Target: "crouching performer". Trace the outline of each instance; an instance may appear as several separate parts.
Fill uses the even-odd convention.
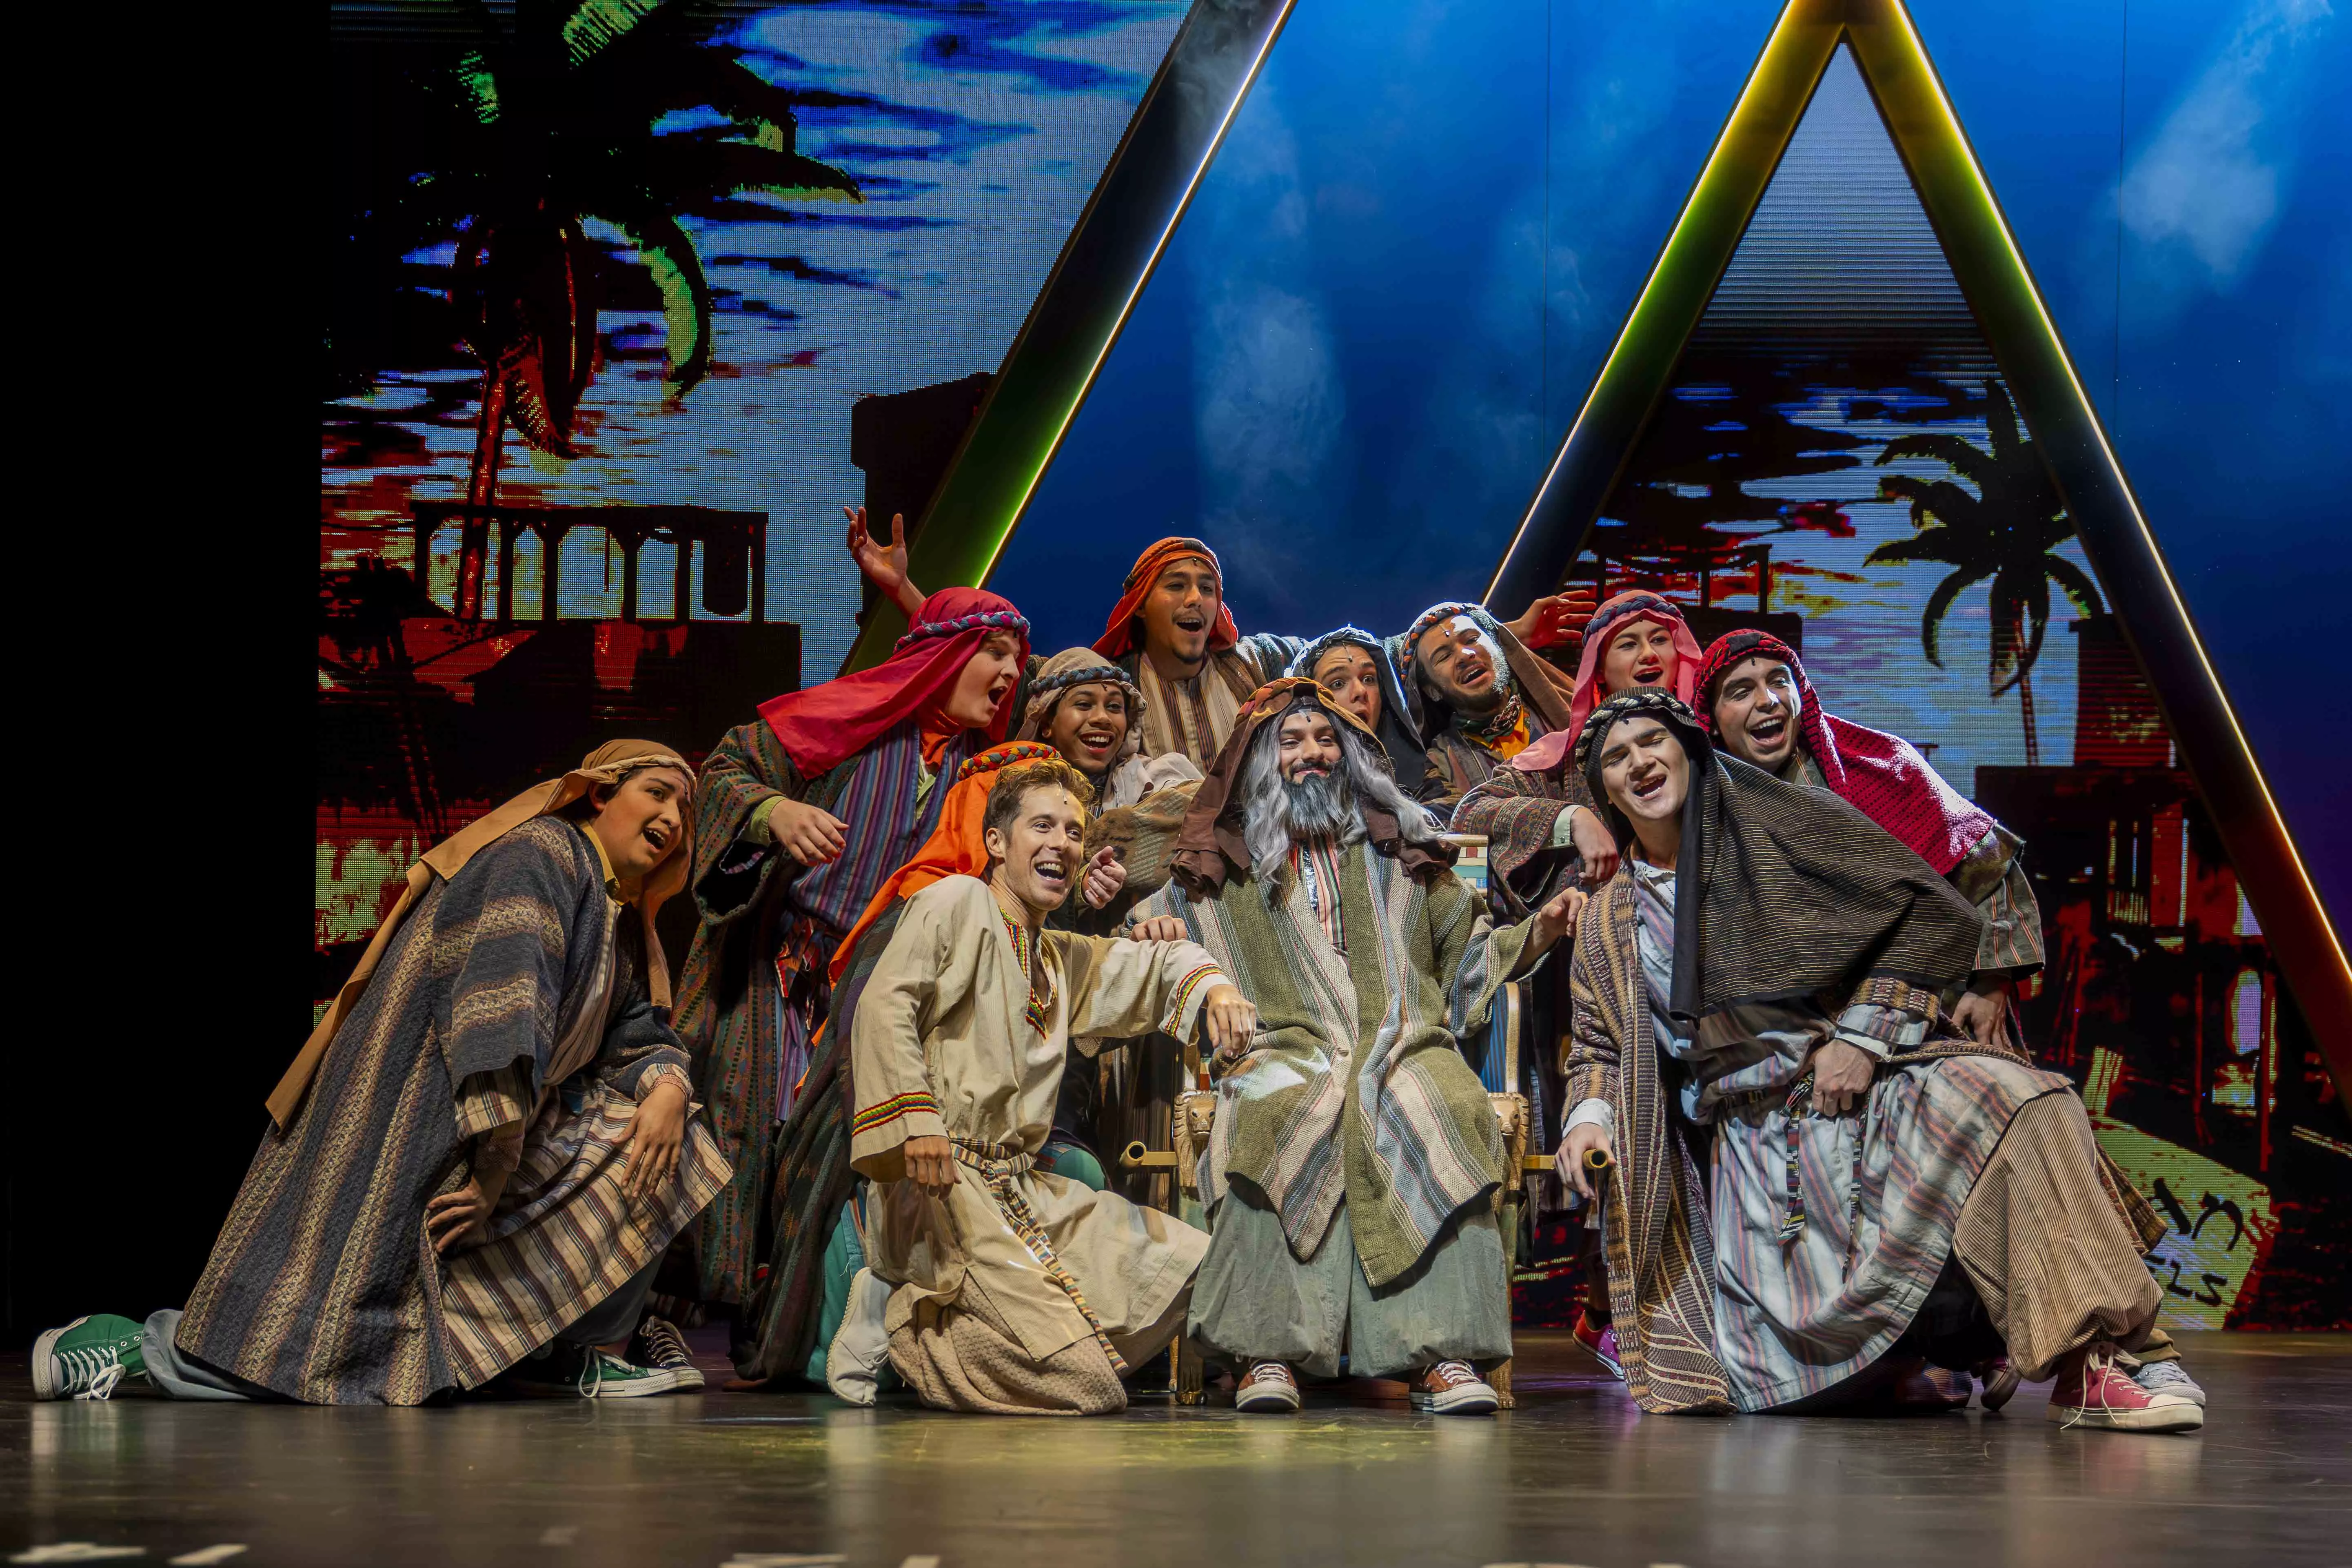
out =
[[[499,1376],[525,1393],[622,1398],[672,1390],[691,1365],[665,1327],[634,1363],[600,1347],[631,1340],[663,1250],[730,1175],[710,1133],[690,1118],[688,1056],[668,1024],[668,984],[653,914],[684,882],[693,772],[665,746],[617,741],[466,828],[425,855],[354,973],[268,1103],[272,1120],[184,1313],[164,1310],[145,1321],[95,1317],[42,1336],[34,1361],[38,1397],[104,1397],[129,1376],[172,1398],[413,1405]]]
[[[1067,1046],[1159,1030],[1184,1037],[1199,1024],[1219,1048],[1247,1041],[1255,1014],[1205,951],[1188,942],[1146,943],[1045,929],[1081,876],[1088,784],[1056,757],[1006,767],[988,798],[982,835],[990,863],[986,879],[951,875],[912,894],[860,997],[852,1029],[853,1166],[877,1184],[869,1207],[866,1268],[854,1278],[846,1314],[826,1356],[827,1384],[852,1403],[871,1404],[884,1356],[929,1406],[996,1414],[1102,1415],[1126,1407],[1123,1378],[1179,1332],[1208,1237],[1178,1220],[1036,1168],[1052,1124]]]
[[[1919,1368],[1979,1364],[2002,1350],[2026,1379],[2055,1376],[2050,1419],[2088,1428],[2154,1432],[2196,1428],[2203,1413],[2189,1398],[2142,1389],[2116,1359],[2145,1341],[2161,1300],[2119,1196],[2106,1184],[2085,1112],[2065,1079],[1965,1035],[1939,1014],[1938,992],[1971,973],[1980,935],[1977,911],[1920,858],[1844,801],[1717,755],[1687,706],[1661,690],[1611,697],[1580,731],[1575,760],[1625,847],[1622,867],[1587,911],[1571,968],[1570,1103],[1559,1162],[1581,1191],[1601,1190],[1616,1340],[1629,1389],[1649,1413],[1811,1411],[1867,1399],[1941,1405]],[[1587,1159],[1614,1155],[1597,1183]]]
[[[1297,1373],[1338,1376],[1343,1350],[1352,1375],[1408,1379],[1416,1408],[1466,1415],[1493,1412],[1498,1399],[1477,1368],[1511,1355],[1508,1281],[1492,1198],[1506,1174],[1500,1131],[1486,1092],[1457,1050],[1457,1037],[1481,1027],[1502,982],[1525,973],[1570,926],[1582,893],[1564,893],[1525,924],[1497,931],[1458,878],[1432,814],[1403,795],[1384,764],[1378,738],[1324,687],[1294,676],[1267,684],[1251,696],[1182,827],[1171,883],[1138,910],[1141,934],[1191,934],[1237,981],[1261,1012],[1261,1034],[1220,1050],[1216,1115],[1201,1179],[1213,1233],[1192,1305],[1189,1331],[1205,1353],[1236,1368],[1238,1410],[1283,1413],[1299,1408]]]

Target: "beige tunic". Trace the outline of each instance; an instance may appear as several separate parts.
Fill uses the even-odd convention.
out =
[[[1160,1322],[1185,1289],[1207,1248],[1207,1234],[1166,1215],[1029,1166],[1049,1134],[1068,1044],[1090,1054],[1104,1040],[1159,1031],[1188,1037],[1207,992],[1225,978],[1205,951],[1192,942],[1144,943],[1048,930],[1039,936],[1052,993],[1037,1014],[1009,923],[984,882],[954,876],[914,894],[859,1003],[851,1042],[857,1101],[851,1148],[853,1166],[878,1184],[869,1214],[868,1261],[879,1277],[898,1287],[889,1315],[895,1328],[920,1308],[972,1310],[1038,1363],[1081,1340],[1098,1340],[1118,1366],[1114,1342]],[[904,1142],[922,1135],[950,1137],[957,1144],[959,1184],[940,1201],[904,1179]]]

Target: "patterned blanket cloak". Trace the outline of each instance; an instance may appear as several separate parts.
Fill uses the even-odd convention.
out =
[[[213,1366],[304,1403],[415,1405],[450,1389],[477,1386],[595,1306],[654,1258],[728,1176],[709,1132],[690,1123],[677,1177],[648,1205],[621,1199],[619,1144],[640,1091],[658,1074],[685,1075],[687,1056],[648,992],[641,925],[612,920],[599,857],[578,826],[547,816],[513,829],[421,897],[324,1056],[285,1132],[267,1131],[181,1322],[180,1348]],[[486,1244],[443,1259],[435,1256],[422,1219],[427,1200],[465,1184],[470,1140],[520,1114],[530,1118],[520,1167],[509,1180]],[[553,1050],[588,1006],[607,942],[618,942],[601,1048],[594,1060],[550,1091],[541,1078]]]
[[[700,919],[679,986],[678,1029],[694,1054],[696,1082],[710,1104],[711,1126],[735,1174],[699,1224],[700,1300],[710,1304],[748,1304],[769,1239],[765,1220],[784,1211],[796,1166],[776,1160],[779,1144],[793,1142],[831,1168],[834,1211],[846,1190],[846,1110],[833,1089],[833,1069],[810,1055],[831,1001],[826,965],[881,882],[923,844],[936,825],[942,786],[917,799],[922,764],[919,725],[909,720],[812,782],[803,778],[767,721],[756,721],[729,731],[702,769],[695,805],[691,889]],[[778,795],[820,806],[848,825],[844,854],[826,866],[806,868],[780,848],[743,837],[757,807]],[[987,737],[967,731],[950,742],[939,771],[950,774]],[[780,1117],[800,1125],[779,1131]]]
[[[1262,1033],[1251,1052],[1222,1078],[1213,1143],[1203,1158],[1202,1195],[1213,1205],[1233,1178],[1255,1184],[1279,1212],[1295,1257],[1312,1257],[1343,1196],[1367,1279],[1381,1286],[1417,1264],[1450,1216],[1487,1197],[1503,1179],[1500,1132],[1485,1089],[1460,1055],[1457,1039],[1484,1026],[1498,987],[1518,971],[1528,928],[1496,929],[1462,882],[1439,864],[1417,879],[1389,856],[1359,842],[1343,850],[1339,875],[1345,955],[1334,952],[1287,869],[1267,881],[1254,868],[1197,895],[1174,879],[1138,910],[1138,919],[1173,913],[1260,1011]]]

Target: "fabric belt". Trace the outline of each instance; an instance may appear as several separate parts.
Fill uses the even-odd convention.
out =
[[[1059,1258],[1042,1223],[1014,1184],[1015,1177],[1033,1170],[1035,1162],[1033,1154],[1013,1146],[958,1138],[950,1140],[955,1160],[978,1173],[1014,1234],[1039,1264],[1047,1279],[1066,1293],[1107,1357],[1116,1375],[1123,1375],[1129,1370],[1076,1279]]]

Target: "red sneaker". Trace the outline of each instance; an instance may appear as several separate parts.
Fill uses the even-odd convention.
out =
[[[2067,1427],[2150,1433],[2186,1432],[2202,1426],[2204,1410],[2193,1401],[2178,1394],[2148,1392],[2116,1363],[2116,1347],[2105,1342],[2095,1343],[2061,1370],[2050,1397],[2046,1419]]]
[[[1587,1310],[1580,1307],[1571,1331],[1577,1342],[1604,1365],[1611,1374],[1622,1382],[1624,1376],[1612,1326],[1605,1325],[1595,1327]]]

